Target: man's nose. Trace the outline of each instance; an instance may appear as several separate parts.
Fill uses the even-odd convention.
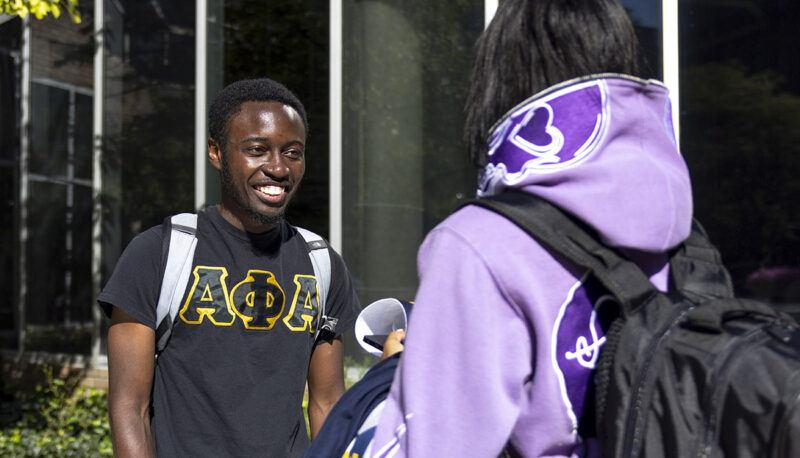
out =
[[[289,172],[289,168],[286,162],[286,158],[279,152],[271,152],[263,156],[264,160],[261,166],[262,171],[267,175],[278,178],[285,177]]]

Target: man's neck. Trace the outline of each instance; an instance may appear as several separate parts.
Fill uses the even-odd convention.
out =
[[[259,224],[244,210],[237,208],[233,211],[231,205],[225,205],[224,202],[217,205],[220,214],[225,220],[238,229],[255,234],[260,234],[268,232],[275,228],[277,224]]]

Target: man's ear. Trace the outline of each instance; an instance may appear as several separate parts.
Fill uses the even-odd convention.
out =
[[[222,153],[219,145],[213,138],[209,137],[208,140],[208,153],[209,159],[211,163],[217,170],[221,170],[222,164]]]

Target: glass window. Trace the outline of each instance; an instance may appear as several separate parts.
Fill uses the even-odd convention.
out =
[[[126,244],[141,231],[161,223],[169,214],[194,210],[194,30],[195,2],[191,0],[157,0],[145,2],[137,0],[106,0],[104,8],[106,20],[104,67],[102,204],[103,208],[103,285]]]
[[[27,286],[26,323],[36,325],[62,322],[69,299],[65,295],[65,262],[66,206],[64,185],[55,181],[50,182],[37,180],[28,184],[29,196],[26,204],[28,208],[28,240],[26,248],[27,274]]]
[[[0,348],[16,348],[17,344],[16,324],[18,319],[17,308],[16,268],[17,250],[17,238],[14,214],[16,209],[14,198],[16,194],[16,169],[0,164],[0,197],[2,204],[2,211],[0,211],[0,273],[2,280],[0,280]]]
[[[31,44],[30,63],[31,77],[29,105],[30,121],[26,134],[29,148],[21,154],[27,154],[26,189],[14,200],[18,208],[26,209],[27,219],[19,219],[19,211],[13,214],[27,235],[23,246],[15,254],[24,260],[24,269],[16,277],[21,287],[26,334],[25,349],[29,351],[44,351],[61,353],[90,354],[91,348],[93,299],[91,291],[92,167],[92,61],[91,10],[82,5],[83,24],[75,24],[66,16],[31,21]],[[19,233],[15,231],[14,240],[19,240]]]
[[[639,76],[647,78],[663,79],[662,39],[662,17],[661,13],[662,1],[644,0],[621,0],[633,23],[639,44]]]
[[[16,228],[18,177],[19,134],[19,74],[18,69],[19,55],[20,19],[11,19],[0,24],[0,250],[0,348],[17,348],[17,290],[16,283],[18,279],[17,271],[18,235]]]
[[[78,94],[77,89],[59,82],[46,84],[34,82],[31,86],[31,142],[27,194],[24,202],[28,215],[26,223],[28,234],[26,246],[25,297],[26,350],[37,351],[88,353],[92,328],[91,261],[91,169],[86,170],[86,165],[91,163],[91,148],[80,144],[79,138],[91,138],[92,121],[91,110],[86,110],[86,105],[92,103],[90,97]],[[75,170],[89,174],[88,179],[76,177]],[[48,84],[60,84],[56,88]]]
[[[0,161],[13,161],[17,159],[19,139],[18,134],[19,130],[17,123],[19,107],[18,91],[19,87],[19,51],[21,31],[21,19],[12,19],[0,23]]]
[[[67,134],[69,110],[69,92],[60,88],[35,83],[31,85],[31,112],[29,171],[33,173],[56,176],[56,175],[65,176],[67,167]]]
[[[800,3],[786,0],[752,0],[733,2],[681,2],[680,7],[680,75],[681,145],[692,172],[697,217],[705,226],[733,276],[737,294],[764,298],[796,312],[800,310],[800,217],[797,200],[800,193],[800,85],[800,42],[788,38],[796,35]]]
[[[68,191],[72,196],[68,204],[67,233],[64,240],[67,245],[66,268],[70,273],[70,283],[69,290],[70,302],[68,312],[69,321],[89,324],[92,320],[92,308],[96,306],[92,294],[91,264],[92,260],[92,233],[90,229],[92,225],[92,187],[87,185],[75,185]]]
[[[91,350],[91,338],[93,326],[91,315],[92,300],[90,274],[91,270],[90,259],[91,255],[90,236],[91,232],[86,230],[91,225],[91,188],[84,186],[76,186],[53,180],[36,180],[29,183],[28,216],[28,227],[29,235],[26,247],[26,279],[27,297],[25,310],[26,334],[26,350],[76,354],[89,354]]]
[[[73,144],[74,146],[74,175],[79,178],[91,180],[93,175],[93,132],[92,128],[93,122],[93,99],[91,95],[77,93],[75,96],[74,108],[75,112],[75,124]]]
[[[469,0],[445,2],[413,1],[400,2],[387,0],[361,1],[343,1],[344,30],[343,95],[343,251],[351,272],[357,280],[361,301],[365,304],[382,297],[413,298],[417,285],[416,252],[426,232],[455,209],[461,200],[474,194],[477,172],[470,164],[461,144],[463,114],[472,62],[474,44],[484,25],[484,1]]]
[[[328,152],[329,96],[329,0],[289,0],[278,2],[266,2],[255,0],[209,1],[209,54],[208,61],[209,101],[223,86],[241,79],[269,77],[283,84],[296,94],[306,109],[309,127],[306,151],[306,169],[302,184],[287,212],[287,219],[293,224],[305,227],[324,236],[328,234],[329,162]]]

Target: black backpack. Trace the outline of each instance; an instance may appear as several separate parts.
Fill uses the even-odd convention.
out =
[[[594,404],[594,421],[589,422],[607,457],[800,457],[800,326],[790,317],[759,301],[735,298],[729,274],[701,226],[696,221],[689,237],[670,256],[670,292],[661,294],[649,281],[646,275],[634,264],[598,242],[591,231],[548,202],[521,191],[509,190],[499,195],[469,202],[502,213],[549,249],[592,271],[593,276],[618,299],[619,313],[606,329],[606,340],[594,372],[594,391],[587,399],[587,410]]]

